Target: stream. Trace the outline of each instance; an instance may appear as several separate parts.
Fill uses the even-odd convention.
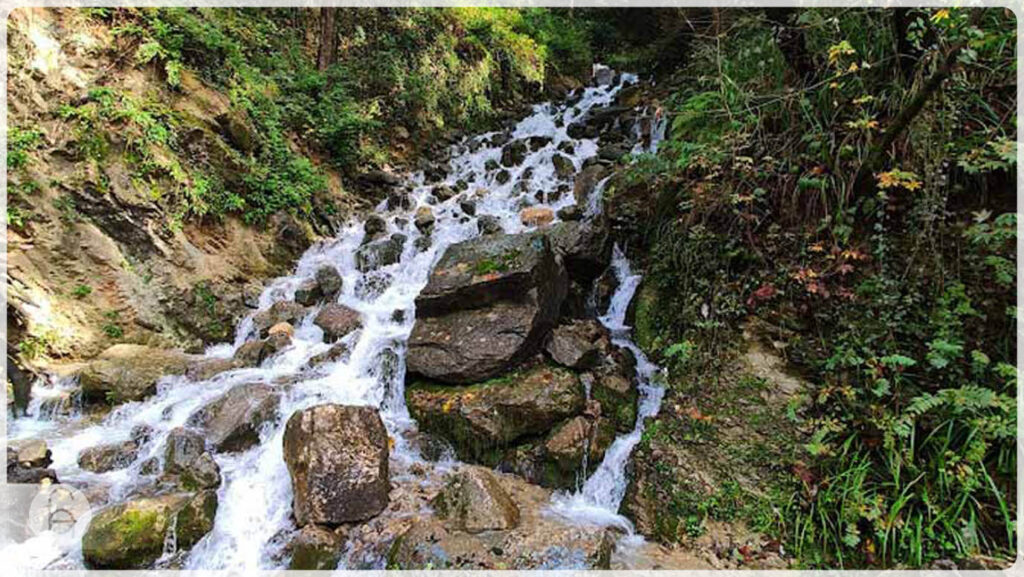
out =
[[[361,273],[354,254],[364,241],[363,221],[351,220],[334,239],[316,244],[301,257],[292,274],[269,283],[259,298],[259,311],[280,300],[292,300],[297,288],[325,264],[335,267],[344,281],[338,302],[361,313],[362,328],[344,337],[351,356],[308,369],[309,359],[331,348],[313,321],[319,306],[296,325],[292,345],[255,368],[235,369],[197,383],[184,376],[164,376],[155,395],[143,401],[122,404],[100,419],[90,418],[71,407],[59,412],[52,408],[76,386],[70,378],[35,387],[28,417],[8,420],[8,439],[43,438],[53,452],[53,468],[62,482],[104,489],[113,503],[132,495],[151,481],[139,471],[148,458],[161,459],[169,431],[185,424],[193,413],[237,385],[256,383],[288,383],[279,408],[280,419],[262,431],[260,444],[241,453],[215,454],[223,478],[214,527],[182,560],[182,568],[248,570],[281,567],[281,543],[274,537],[293,528],[291,483],[283,455],[282,439],[288,414],[316,405],[330,403],[376,406],[395,445],[390,453],[392,476],[426,462],[416,442],[416,425],[404,403],[405,347],[415,320],[415,299],[426,284],[432,268],[449,246],[480,235],[478,221],[484,214],[497,219],[506,233],[527,232],[518,215],[525,202],[558,210],[577,202],[571,192],[553,198],[548,193],[572,185],[573,177],[557,175],[551,157],[560,151],[571,159],[576,173],[598,150],[597,139],[571,138],[566,128],[593,108],[612,104],[618,91],[638,79],[622,73],[610,84],[586,87],[566,103],[534,105],[532,113],[505,134],[515,141],[541,137],[544,146],[528,147],[524,161],[510,168],[500,167],[504,138],[498,131],[479,135],[455,144],[445,185],[487,191],[478,197],[475,215],[469,215],[459,208],[459,196],[440,203],[429,194],[437,183],[427,183],[422,173],[407,176],[410,202],[403,207],[389,207],[385,200],[375,210],[386,222],[386,235],[400,233],[408,239],[397,263]],[[617,513],[627,487],[626,464],[643,431],[644,418],[657,414],[663,391],[651,381],[658,370],[630,339],[630,328],[625,324],[626,310],[640,281],[623,250],[615,246],[612,263],[618,284],[607,311],[598,319],[611,331],[613,344],[629,349],[636,356],[640,403],[635,429],[616,438],[594,473],[574,492],[555,493],[548,512],[570,524],[620,527],[633,539],[631,523]],[[84,567],[79,543],[48,532],[21,543],[0,548],[0,563],[10,567],[71,569]],[[76,464],[79,451],[94,445],[128,440],[134,428],[145,425],[153,431],[131,467],[100,474],[84,471]],[[228,357],[253,334],[253,312],[238,325],[234,343],[209,347],[206,357]],[[413,224],[417,207],[431,206],[436,222],[429,240]],[[606,179],[597,185],[582,212],[591,216],[599,212]],[[654,117],[650,143],[637,144],[633,151],[655,150],[665,126]]]

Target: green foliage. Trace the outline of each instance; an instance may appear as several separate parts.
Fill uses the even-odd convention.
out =
[[[637,326],[646,336],[643,345],[677,374],[715,374],[719,358],[751,315],[765,319],[790,357],[817,383],[809,402],[791,404],[787,417],[806,431],[801,444],[805,491],[778,505],[784,511],[772,528],[808,567],[925,566],[937,559],[1012,555],[1016,538],[1015,480],[1016,226],[1012,195],[988,193],[993,185],[1011,191],[1015,163],[1013,99],[1001,97],[1004,83],[1014,84],[1014,27],[1004,11],[988,10],[972,21],[969,10],[911,10],[908,41],[922,53],[920,68],[903,72],[889,65],[896,42],[890,13],[881,10],[801,10],[797,15],[820,75],[812,82],[797,85],[768,25],[750,12],[730,12],[731,33],[698,41],[666,106],[673,116],[669,137],[656,158],[643,158],[631,168],[613,203],[640,194],[638,225],[651,230],[636,235],[648,250],[644,292],[656,295],[655,302],[638,305]],[[964,41],[968,46],[957,72],[927,104],[874,182],[877,194],[855,199],[846,187],[870,147],[929,75],[936,49]]]
[[[92,293],[92,287],[88,285],[84,284],[77,284],[72,291],[72,295],[76,298],[80,299],[84,298]]]
[[[8,130],[8,135],[7,166],[9,171],[22,168],[28,163],[29,157],[29,153],[37,148],[41,145],[42,132],[36,129],[24,129],[11,125]]]

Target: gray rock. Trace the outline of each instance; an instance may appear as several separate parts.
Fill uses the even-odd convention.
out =
[[[480,215],[477,220],[478,227],[482,235],[494,235],[503,233],[504,231],[499,218],[493,215]]]
[[[565,179],[572,177],[575,172],[575,168],[570,158],[562,154],[557,153],[551,158],[555,168],[555,172],[558,177]]]
[[[321,297],[327,300],[332,301],[337,298],[343,287],[343,280],[335,267],[330,265],[324,265],[317,269],[315,276],[316,281],[319,287]]]
[[[269,308],[256,314],[253,318],[254,327],[258,330],[261,338],[266,337],[270,328],[282,322],[286,322],[293,325],[298,325],[302,318],[306,315],[307,311],[306,307],[296,302],[284,301],[279,301],[270,306]]]
[[[566,291],[566,279],[563,266],[544,234],[528,234],[483,237],[450,246],[433,271],[427,285],[416,300],[417,319],[410,337],[406,363],[410,372],[445,382],[463,383],[483,380],[496,375],[535,352],[554,323]]]
[[[359,271],[364,273],[370,271],[399,262],[407,237],[399,233],[395,233],[387,239],[364,245],[356,251],[356,264]]]
[[[275,419],[281,395],[270,386],[263,384],[249,384],[235,387],[194,414],[189,419],[189,425],[201,429],[207,442],[218,452],[239,452],[259,443],[259,434],[263,425]]]
[[[81,469],[92,472],[101,473],[125,468],[131,465],[138,455],[139,447],[136,442],[130,440],[124,442],[101,445],[85,449],[79,453],[78,464]]]
[[[115,403],[142,400],[156,393],[156,383],[164,376],[182,374],[201,357],[176,351],[154,348],[140,345],[120,344],[108,348],[95,360],[87,364],[78,374],[83,397],[88,402]]]
[[[607,331],[596,321],[576,321],[556,327],[551,333],[544,348],[556,363],[575,370],[587,370],[596,367],[601,357],[601,339],[608,340]]]
[[[361,319],[358,312],[346,306],[336,303],[332,303],[327,305],[318,313],[313,322],[324,331],[325,342],[333,342],[343,337],[361,326]]]

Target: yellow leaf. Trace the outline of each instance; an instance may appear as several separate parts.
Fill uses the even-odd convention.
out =
[[[950,13],[948,9],[940,9],[930,18],[932,22],[937,23],[941,21],[948,20],[950,17]]]

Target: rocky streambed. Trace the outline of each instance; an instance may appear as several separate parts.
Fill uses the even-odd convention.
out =
[[[469,138],[453,147],[447,170],[378,179],[387,197],[371,216],[350,222],[335,239],[309,248],[291,275],[268,284],[231,344],[216,346],[199,355],[122,344],[36,388],[28,415],[9,424],[8,478],[21,483],[61,483],[82,490],[96,513],[79,521],[80,538],[59,538],[50,531],[0,549],[4,562],[36,568],[330,569],[335,568],[516,568],[701,567],[695,558],[665,555],[632,534],[631,522],[617,513],[627,484],[626,465],[647,417],[657,412],[661,391],[649,381],[657,370],[630,341],[625,315],[639,279],[613,240],[600,198],[614,162],[628,152],[655,148],[665,124],[635,106],[636,78],[599,68],[592,86],[573,92],[566,102],[536,105],[530,115],[506,129]]]

